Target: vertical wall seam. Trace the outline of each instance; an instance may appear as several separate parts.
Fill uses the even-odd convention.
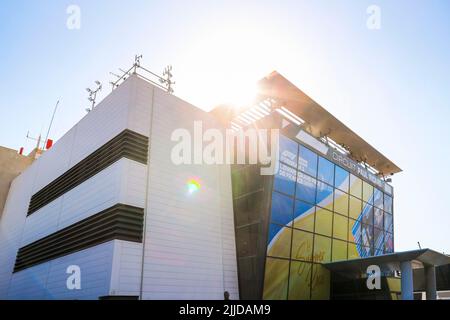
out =
[[[221,248],[221,253],[220,257],[221,257],[222,274],[222,278],[223,294],[226,290],[225,285],[225,278],[224,257],[224,250],[223,241],[224,243],[223,234],[223,216],[226,211],[223,207],[222,204],[222,195],[220,191],[221,189],[220,187],[223,182],[223,177],[221,173],[221,167],[217,165],[217,173],[219,176],[221,178],[216,180],[216,190],[219,190],[218,197],[217,196],[218,202],[218,207],[220,208],[219,215],[220,230]]]
[[[147,171],[145,197],[145,201],[143,222],[142,253],[141,270],[141,274],[139,296],[139,300],[142,300],[143,294],[144,267],[145,261],[146,235],[147,231],[147,217],[149,209],[148,198],[149,200],[149,193],[150,177],[151,179],[150,172],[152,144],[153,119],[154,109],[154,101],[155,89],[152,85],[151,111],[150,112],[150,124],[148,142]]]

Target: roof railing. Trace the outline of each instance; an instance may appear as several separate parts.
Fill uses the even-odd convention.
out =
[[[159,88],[171,94],[173,93],[173,86],[175,83],[172,79],[172,67],[170,66],[166,67],[164,71],[162,76],[157,74],[142,66],[141,65],[140,60],[142,57],[142,55],[136,55],[134,63],[128,70],[119,69],[122,73],[122,75],[118,75],[113,73],[109,73],[117,77],[117,81],[111,81],[112,90],[114,90],[118,87],[127,79],[132,75],[136,75],[145,80],[149,82]]]

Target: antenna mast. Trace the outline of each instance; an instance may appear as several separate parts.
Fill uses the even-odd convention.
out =
[[[56,113],[60,100],[58,100],[55,106],[51,120],[51,122],[50,122],[46,137],[44,141],[44,146],[47,146],[47,143],[49,135],[54,119]]]
[[[28,130],[26,137],[27,139],[36,141],[37,142],[36,149],[40,150],[41,138],[41,134],[39,134],[38,138],[37,138],[30,136],[29,132]]]
[[[133,65],[134,69],[134,73],[137,73],[137,69],[140,68],[140,60],[141,60],[143,56],[142,54],[140,55],[135,55],[135,61]]]
[[[92,111],[95,106],[97,93],[102,90],[102,84],[98,80],[94,82],[97,86],[97,88],[93,90],[89,88],[86,88],[86,92],[87,91],[89,95],[88,100],[89,101],[91,102],[91,107],[84,109],[88,112]]]
[[[172,87],[175,83],[176,82],[172,81],[173,74],[172,73],[172,66],[170,65],[166,67],[163,72],[163,78],[160,79],[160,83],[164,85],[165,85],[166,88],[168,93],[171,94],[174,92],[173,87]]]

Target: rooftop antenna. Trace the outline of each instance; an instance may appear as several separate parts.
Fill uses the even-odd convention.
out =
[[[95,83],[97,85],[96,89],[93,90],[89,88],[86,88],[86,92],[87,91],[89,95],[88,100],[90,101],[91,105],[90,107],[85,109],[87,113],[88,112],[92,111],[95,106],[96,98],[98,92],[102,90],[102,83],[101,85],[100,81],[96,80]]]
[[[420,250],[422,249],[420,242],[418,241],[417,243]]]
[[[176,82],[172,81],[173,74],[172,73],[172,67],[173,66],[169,65],[164,69],[163,74],[163,78],[162,78],[159,80],[161,84],[165,85],[166,88],[168,93],[171,94],[174,92],[173,87],[172,87],[175,83]]]
[[[27,139],[32,140],[37,142],[36,149],[40,149],[41,139],[41,134],[39,134],[38,138],[37,138],[30,136],[29,132],[28,130],[26,137]]]
[[[110,74],[111,75],[117,78],[116,82],[112,81],[108,82],[111,84],[112,88],[112,90],[113,90],[119,86],[117,82],[123,77],[113,72],[109,72]]]
[[[47,146],[48,139],[49,135],[54,119],[57,109],[59,105],[60,100],[58,100],[55,106],[49,127],[47,132],[46,137],[44,141],[44,146]]]
[[[141,54],[139,55],[135,55],[135,60],[133,65],[134,69],[134,73],[138,72],[137,71],[137,68],[141,67],[140,66],[140,60],[142,59],[143,55]]]

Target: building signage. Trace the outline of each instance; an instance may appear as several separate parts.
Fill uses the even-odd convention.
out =
[[[360,177],[383,190],[388,194],[392,195],[392,187],[384,182],[384,181],[377,176],[361,166],[360,164],[344,155],[340,152],[333,148],[329,147],[325,144],[321,142],[303,130],[300,130],[296,136],[297,140],[301,141],[304,144],[312,148],[320,153],[325,155],[329,159],[351,172],[351,173]]]
[[[330,158],[336,163],[350,171],[350,172],[359,176],[382,189],[384,189],[385,183],[378,177],[374,174],[370,172],[355,161],[352,160],[334,149],[330,148],[330,149],[327,155]]]

